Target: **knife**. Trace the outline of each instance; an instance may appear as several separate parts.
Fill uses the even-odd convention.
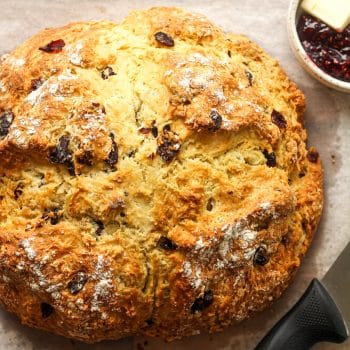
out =
[[[325,342],[342,343],[348,338],[348,326],[350,323],[350,242],[348,244],[336,261],[331,267],[321,282],[314,278],[305,292],[299,300],[294,306],[270,331],[257,346],[254,350],[306,350],[318,342]]]

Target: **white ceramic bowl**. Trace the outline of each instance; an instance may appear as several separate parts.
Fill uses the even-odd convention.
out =
[[[323,84],[334,89],[345,92],[350,93],[350,82],[346,82],[332,77],[319,68],[309,57],[305,51],[300,41],[297,31],[297,24],[300,16],[303,11],[300,7],[301,0],[291,0],[288,12],[288,34],[289,40],[292,50],[304,69]]]

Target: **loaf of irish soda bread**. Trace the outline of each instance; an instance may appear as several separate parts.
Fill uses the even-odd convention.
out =
[[[203,17],[174,8],[153,8],[146,11],[134,11],[120,24],[105,21],[73,23],[61,28],[44,30],[1,59],[0,68],[0,301],[4,308],[16,314],[24,324],[88,342],[140,334],[172,340],[204,331],[214,332],[247,318],[269,306],[288,286],[310,244],[322,210],[322,169],[317,150],[306,148],[306,132],[303,126],[304,95],[287,77],[277,62],[244,36],[227,34]]]

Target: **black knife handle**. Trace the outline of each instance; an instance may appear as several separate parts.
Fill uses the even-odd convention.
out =
[[[306,350],[316,343],[326,341],[336,343],[341,343],[345,341],[348,336],[348,331],[346,325],[338,308],[328,292],[318,280],[314,279],[300,299],[294,306],[271,330],[256,347],[256,350]]]

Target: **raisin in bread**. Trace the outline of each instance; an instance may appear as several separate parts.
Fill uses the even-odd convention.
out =
[[[303,126],[304,95],[288,78],[275,60],[244,36],[227,34],[203,17],[174,8],[153,8],[146,11],[133,11],[121,24],[105,21],[71,23],[65,27],[44,30],[1,59],[0,68],[0,303],[25,324],[87,342],[125,337],[138,333],[170,340],[204,331],[214,332],[247,318],[269,306],[286,288],[291,281],[311,241],[322,210],[322,169],[317,150],[306,148],[306,132]]]

